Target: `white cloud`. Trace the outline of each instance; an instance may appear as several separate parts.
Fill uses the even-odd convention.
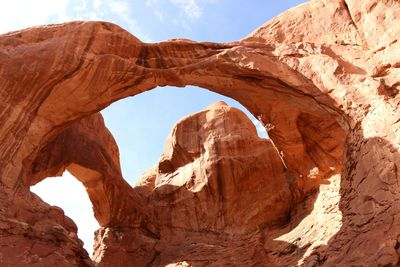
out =
[[[33,26],[54,23],[60,23],[75,20],[103,20],[103,11],[99,8],[102,4],[102,0],[96,0],[92,2],[85,0],[38,0],[34,1],[26,0],[3,1],[0,11],[0,34]],[[89,4],[92,3],[93,7]]]
[[[169,0],[169,1],[181,10],[185,15],[185,16],[191,20],[195,20],[199,19],[202,15],[202,9],[196,0]]]
[[[129,7],[127,2],[123,1],[111,1],[107,3],[113,12],[118,14],[124,17],[129,17]]]
[[[94,231],[100,227],[93,214],[91,202],[83,185],[74,177],[70,173],[65,172],[62,177],[52,177],[44,180],[36,185],[31,187],[31,191],[37,194],[46,202],[51,205],[54,205],[62,208],[67,216],[74,220],[78,227],[78,236],[84,242],[84,246],[91,256],[93,250],[94,236]]]
[[[74,8],[73,9],[78,12],[84,11],[87,10],[87,1],[85,0],[81,0],[80,3],[76,4]]]
[[[189,22],[193,22],[201,18],[203,13],[203,9],[202,5],[206,2],[212,1],[210,0],[170,0],[166,1],[156,0],[147,0],[146,5],[154,9],[154,13],[161,22],[165,20],[167,17],[171,17],[174,24],[179,25],[185,28],[189,28],[188,25]],[[178,10],[179,14],[178,15],[179,19],[175,14],[168,14],[166,10],[169,10],[168,6],[173,7]]]
[[[2,33],[32,26],[49,23],[51,18],[60,21],[67,19],[66,11],[69,0],[38,0],[34,1],[18,0],[14,0],[10,1],[3,1],[1,5],[0,14],[0,33]]]
[[[164,21],[167,15],[166,14],[166,13],[160,10],[155,10],[154,12],[158,19],[162,22]]]
[[[127,1],[125,0],[113,0],[107,2],[108,7],[109,7],[111,12],[113,13],[120,19],[125,23],[126,23],[128,27],[127,31],[128,30],[134,35],[140,39],[146,42],[150,42],[152,41],[148,34],[144,33],[139,26],[137,22],[132,16],[130,11],[130,7]]]
[[[131,15],[129,1],[125,0],[110,0],[106,2],[99,0],[87,1],[89,0],[38,0],[34,1],[26,0],[14,0],[10,1],[5,1],[2,5],[0,11],[0,34],[33,26],[54,23],[60,23],[75,20],[106,20],[110,21],[110,15],[106,13],[111,13],[127,26],[127,30],[145,41],[150,42],[151,38],[141,30],[136,20]],[[163,14],[161,12],[157,17],[162,18]]]
[[[159,0],[147,0],[146,3],[147,6],[152,7],[157,6],[155,5],[159,4]]]
[[[102,5],[102,0],[93,0],[93,5],[95,9],[95,10],[99,10]]]

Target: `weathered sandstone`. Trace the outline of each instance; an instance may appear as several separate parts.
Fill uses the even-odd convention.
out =
[[[36,27],[0,35],[0,233],[0,261],[3,266],[90,266],[90,261],[76,235],[76,226],[58,208],[50,207],[29,191],[30,185],[68,168],[86,186],[101,227],[96,235],[95,259],[102,265],[119,265],[109,260],[125,259],[155,266],[166,263],[201,266],[286,266],[301,264],[312,266],[395,266],[399,264],[400,230],[399,176],[400,116],[399,110],[400,22],[400,3],[396,1],[315,0],[292,9],[268,22],[243,39],[232,43],[200,43],[179,39],[153,44],[144,43],[117,26],[106,22],[77,22]],[[222,158],[222,176],[215,174],[216,159],[206,157],[220,155],[208,140],[186,139],[184,130],[195,126],[178,123],[176,134],[170,135],[184,150],[169,142],[160,163],[147,173],[141,185],[132,189],[121,177],[116,144],[96,113],[114,101],[165,85],[181,86],[196,85],[230,97],[240,102],[266,126],[278,152],[265,152],[270,160],[260,165],[273,172],[273,184],[291,204],[278,206],[272,212],[259,210],[259,216],[236,219],[243,210],[234,199],[239,190],[247,206],[260,207],[262,199],[271,204],[277,202],[269,190],[264,197],[253,192],[254,204],[249,197],[256,184],[266,182],[239,172],[239,163],[230,163],[229,157]],[[215,142],[235,156],[255,154],[270,143],[253,139],[248,146],[234,146],[227,140],[213,135],[237,131],[233,124],[209,128]],[[199,213],[189,208],[195,206],[192,198],[184,203],[165,196],[193,197],[200,195],[207,200],[206,188],[218,188],[211,182],[233,178],[231,170],[249,179],[231,181],[226,192],[215,194],[216,201],[203,201]],[[204,184],[204,175],[187,176],[184,171],[210,169],[212,178]],[[191,220],[180,217],[186,211],[199,215],[204,210],[202,220]],[[226,219],[207,217],[218,212],[227,215]],[[198,159],[206,160],[206,165],[196,166]],[[196,142],[209,150],[196,150]],[[205,122],[219,121],[215,114]],[[220,203],[225,203],[230,208],[220,209]],[[283,157],[284,169],[276,153]],[[167,210],[176,216],[167,218]],[[241,139],[232,138],[233,145]],[[204,130],[199,136],[209,136]]]
[[[157,166],[146,173],[132,190],[143,196],[141,205],[146,207],[139,226],[132,224],[130,228],[103,228],[97,232],[97,245],[94,259],[104,266],[129,262],[136,266],[145,266],[150,264],[160,266],[176,262],[181,258],[194,265],[223,265],[228,263],[224,258],[229,257],[230,264],[241,265],[248,263],[264,264],[269,261],[264,251],[260,227],[281,225],[287,222],[294,204],[292,194],[283,163],[270,140],[259,138],[254,125],[243,112],[229,106],[222,102],[218,102],[197,113],[184,118],[175,125],[166,143],[164,152]],[[258,259],[252,259],[254,254],[258,255]],[[213,250],[213,258],[208,258]],[[252,249],[246,242],[251,242]],[[134,217],[130,213],[125,216]],[[249,249],[242,251],[244,246]]]
[[[286,176],[285,168],[277,152],[269,140],[258,138],[255,127],[243,112],[228,106],[222,102],[213,104],[206,109],[181,120],[173,129],[159,163],[154,184],[153,194],[150,198],[149,209],[154,210],[158,222],[165,227],[181,228],[195,230],[222,231],[236,233],[246,232],[263,224],[281,224],[288,218],[293,202],[290,190],[290,185]]]

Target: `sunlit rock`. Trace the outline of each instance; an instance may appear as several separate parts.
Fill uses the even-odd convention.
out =
[[[36,27],[0,35],[0,209],[0,258],[2,266],[89,266],[93,264],[76,236],[76,226],[60,209],[49,206],[29,191],[31,184],[69,169],[86,186],[101,228],[97,232],[94,259],[104,266],[121,264],[111,259],[132,263],[214,266],[292,266],[298,264],[337,266],[396,266],[399,262],[399,154],[399,65],[400,3],[395,1],[333,1],[315,0],[292,9],[268,22],[242,40],[229,43],[201,43],[179,39],[153,44],[144,43],[116,25],[104,22],[77,22]],[[202,151],[196,148],[196,137],[188,140],[179,132],[171,138],[184,147],[180,152],[172,143],[166,150],[159,164],[147,174],[146,183],[133,189],[121,177],[115,143],[96,113],[119,99],[164,85],[182,86],[197,85],[240,101],[269,131],[270,141],[256,139],[240,149],[223,138],[211,135],[223,149],[217,151],[208,139]],[[249,161],[233,161],[238,154],[249,155],[251,148],[258,152],[265,145],[271,161],[251,168]],[[268,167],[277,178],[253,179],[251,175],[258,166]],[[264,187],[266,204],[258,203],[263,198],[250,184],[269,181],[275,187]],[[194,211],[198,206],[182,197],[187,192],[191,197],[200,194],[200,212],[208,211],[198,219],[189,216],[202,214]],[[290,205],[271,206],[272,212],[262,208],[277,201],[272,193],[281,193]],[[239,179],[218,187],[209,183],[233,178],[235,173],[248,178],[251,183]],[[214,168],[221,152],[232,151],[234,158],[222,157],[221,176]],[[208,168],[212,178],[205,183],[205,175],[185,176],[203,167]],[[223,134],[238,129],[215,125],[214,130]],[[239,219],[237,212],[244,212],[245,208],[233,206],[242,201],[250,207]],[[188,218],[166,218],[168,209],[171,216],[180,216],[188,206]],[[229,107],[209,108],[209,122],[214,121],[212,109],[222,111]],[[202,193],[209,185],[211,189],[224,188],[228,191]],[[317,218],[333,219],[321,225]],[[167,192],[172,199],[163,199],[162,192]],[[239,190],[236,185],[251,186]],[[239,199],[238,191],[248,199]],[[230,136],[234,143],[241,139]]]

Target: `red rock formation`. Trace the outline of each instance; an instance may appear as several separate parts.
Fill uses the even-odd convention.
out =
[[[178,262],[203,261],[204,265],[288,265],[298,264],[352,266],[357,265],[394,266],[399,263],[400,208],[398,179],[399,173],[400,116],[399,111],[399,26],[400,3],[393,1],[314,0],[290,10],[270,21],[242,40],[227,44],[199,43],[186,40],[176,40],[154,44],[145,44],[117,26],[103,22],[78,22],[38,27],[0,35],[0,168],[1,196],[0,259],[3,266],[90,264],[74,234],[75,226],[58,210],[55,216],[46,204],[29,192],[29,185],[67,166],[83,181],[95,180],[105,186],[100,190],[88,185],[89,190],[112,198],[93,203],[103,227],[97,234],[99,247],[107,241],[126,249],[116,251],[116,246],[98,248],[101,253],[150,261],[154,266],[162,261]],[[269,134],[285,161],[293,199],[290,222],[285,225],[267,225],[247,234],[229,234],[224,240],[221,233],[195,231],[189,235],[172,232],[168,235],[184,246],[171,246],[158,240],[157,229],[148,219],[154,215],[139,207],[146,207],[146,191],[131,190],[121,178],[113,151],[101,136],[94,149],[106,148],[108,154],[96,164],[98,153],[89,154],[87,163],[78,156],[53,162],[42,151],[61,151],[52,142],[75,122],[95,113],[116,100],[164,85],[197,85],[236,99],[271,129]],[[181,159],[166,155],[173,167],[182,164]],[[190,241],[203,244],[202,250],[190,246]],[[117,191],[126,201],[113,201]],[[242,251],[231,250],[230,243],[234,247],[244,246]],[[171,169],[161,166],[166,178]],[[193,258],[180,258],[176,251]],[[330,219],[329,223],[320,223],[319,218]],[[170,226],[177,223],[169,219],[164,222]],[[222,230],[222,224],[215,224],[214,229]],[[182,236],[187,239],[180,243]]]
[[[233,233],[240,233],[255,229],[261,224],[282,224],[288,217],[292,204],[292,198],[284,166],[270,140],[258,138],[255,127],[243,112],[219,102],[212,105],[206,109],[181,120],[173,129],[169,138],[157,169],[153,194],[150,198],[149,208],[153,209],[158,222],[168,228],[180,228],[193,230],[222,231]]]
[[[3,213],[0,220],[1,228],[1,254],[0,261],[2,266],[88,266],[92,265],[87,253],[82,247],[82,243],[77,236],[77,227],[69,218],[65,217],[64,212],[60,208],[48,205],[35,195],[21,192],[17,192],[14,202],[9,199],[2,200],[1,205]],[[30,185],[36,183],[49,176],[61,175],[66,168],[71,171],[73,170],[86,186],[90,195],[99,221],[103,220],[102,211],[108,203],[96,201],[104,197],[104,192],[100,191],[96,185],[98,178],[95,174],[99,174],[98,170],[103,172],[104,168],[112,166],[114,171],[119,171],[118,152],[111,136],[105,127],[98,113],[74,123],[68,127],[54,139],[41,148],[32,164],[28,166],[24,170],[25,183]],[[114,158],[108,160],[100,157],[102,148],[106,156],[117,154]],[[87,167],[85,174],[77,172],[79,166]],[[88,168],[95,166],[94,171]]]
[[[135,229],[112,229],[108,228],[98,231],[97,242],[96,260],[106,266],[118,263],[128,262],[136,266],[145,266],[151,263],[155,266],[162,266],[184,259],[194,265],[224,265],[227,256],[234,265],[245,265],[249,262],[260,265],[269,261],[263,249],[261,227],[286,224],[293,206],[293,199],[285,167],[270,140],[258,138],[255,127],[243,112],[219,102],[200,112],[191,115],[183,119],[173,128],[158,166],[144,176],[133,190],[138,191],[145,196],[146,200],[143,204],[147,208],[141,225]],[[136,251],[144,246],[148,251],[130,254],[123,251]],[[249,247],[248,241],[254,248],[243,251],[243,246]],[[214,261],[208,257],[212,249]],[[147,253],[142,259],[137,255]],[[259,255],[254,259],[254,254]]]
[[[97,232],[95,259],[102,266],[130,264],[140,266],[151,264],[158,266],[176,262],[181,258],[192,264],[225,264],[228,256],[232,263],[243,265],[249,262],[264,264],[268,259],[263,249],[262,234],[259,229],[260,226],[280,225],[287,220],[292,207],[292,198],[284,166],[270,140],[262,139],[258,137],[254,126],[244,113],[223,103],[214,104],[202,111],[181,120],[174,128],[168,140],[159,164],[143,176],[137,187],[132,190],[143,196],[144,201],[140,204],[146,207],[139,224],[116,228],[104,227]],[[242,251],[242,247],[250,245],[254,248]],[[214,253],[213,260],[208,258],[211,249]],[[126,213],[126,217],[135,217],[130,213]],[[254,255],[258,255],[256,260],[252,259]]]
[[[137,209],[133,202],[132,196],[125,192],[132,190],[130,186],[122,177],[120,165],[118,148],[111,134],[105,126],[102,117],[98,112],[74,123],[40,149],[27,174],[25,174],[27,184],[33,185],[50,176],[54,176],[61,175],[66,169],[77,178],[85,187],[93,205],[94,215],[101,226],[105,226],[116,225],[121,226],[127,224],[131,224],[131,220],[123,212],[121,215],[121,209],[128,210],[132,213]]]

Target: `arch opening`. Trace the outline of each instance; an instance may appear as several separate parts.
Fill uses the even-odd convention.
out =
[[[30,190],[37,195],[48,204],[62,208],[66,216],[70,217],[75,223],[77,226],[78,236],[84,243],[83,248],[91,255],[93,254],[94,236],[94,232],[100,227],[97,221],[94,217],[92,208],[92,204],[84,187],[80,181],[66,170],[61,177],[50,177],[37,184],[30,187]]]

